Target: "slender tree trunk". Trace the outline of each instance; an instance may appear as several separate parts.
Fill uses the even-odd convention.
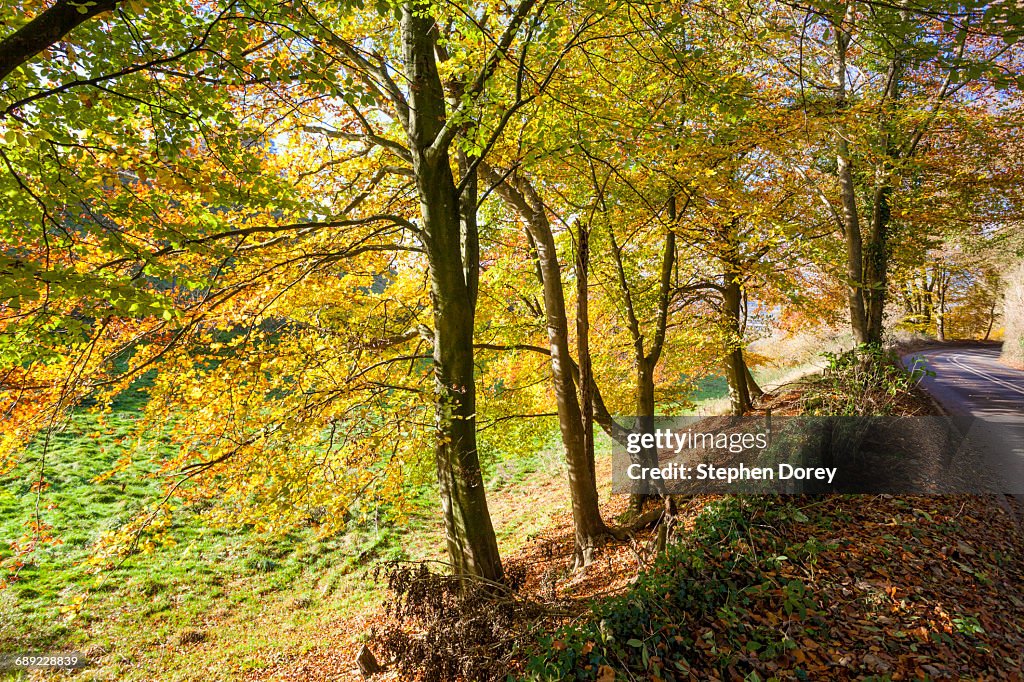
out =
[[[667,204],[667,212],[670,226],[665,236],[660,273],[658,306],[654,334],[649,351],[645,351],[644,338],[633,308],[632,298],[622,265],[621,252],[611,234],[611,241],[621,287],[627,302],[627,310],[634,339],[636,374],[636,412],[637,420],[633,430],[653,433],[656,408],[654,375],[663,350],[666,333],[671,292],[672,276],[676,261],[676,235],[673,230],[677,219],[676,197],[671,196]],[[629,514],[638,519],[643,513],[645,503],[656,496],[637,493],[630,496]],[[658,466],[659,454],[654,447],[643,447],[637,457],[638,463],[645,467]]]
[[[1005,332],[1002,348],[1002,359],[1016,365],[1024,365],[1024,260],[1007,269],[1004,275],[1005,283],[1003,306],[1003,320]]]
[[[900,291],[905,315],[907,319],[912,319],[915,314],[913,295],[909,283],[904,283],[901,287]]]
[[[577,260],[576,264],[577,286],[577,344],[579,372],[579,392],[585,451],[591,467],[591,475],[596,483],[596,475],[594,457],[594,423],[593,378],[589,341],[589,229],[580,221],[577,226]]]
[[[477,210],[478,196],[477,170],[471,170],[473,159],[460,151],[458,155],[460,176],[465,177],[469,174],[465,187],[459,199],[459,205],[461,228],[461,240],[463,269],[469,303],[475,314],[479,285],[479,236]]]
[[[724,276],[726,282],[723,293],[723,321],[726,343],[725,368],[729,391],[730,413],[734,415],[742,415],[751,408],[751,402],[746,365],[743,355],[740,324],[741,288],[739,282],[739,272],[727,271]]]
[[[884,328],[884,312],[888,294],[889,233],[891,219],[891,202],[893,190],[891,177],[894,163],[899,154],[891,129],[892,112],[889,108],[896,105],[900,94],[899,88],[902,72],[902,61],[898,53],[891,58],[888,70],[881,115],[879,119],[881,146],[884,151],[883,157],[876,169],[869,237],[866,250],[864,271],[867,326],[866,333],[868,343],[881,345]]]
[[[593,550],[608,531],[600,515],[593,459],[587,452],[580,408],[572,375],[567,318],[559,264],[554,239],[541,203],[535,199],[533,219],[528,222],[537,246],[539,260],[544,278],[544,298],[553,377],[561,432],[564,445],[576,536],[576,563],[579,568],[590,564]]]
[[[936,336],[938,341],[946,341],[946,335],[945,313],[946,305],[946,299],[948,282],[947,275],[940,269],[938,277],[939,279],[937,290],[938,304],[936,316]]]
[[[993,328],[996,315],[996,310],[998,301],[998,297],[994,296],[989,310],[988,321],[985,334],[984,335],[983,340],[988,341],[990,337]]]
[[[403,41],[406,77],[409,83],[410,110],[407,131],[420,205],[424,243],[430,270],[430,292],[434,325],[433,353],[436,402],[435,425],[437,436],[435,457],[449,553],[453,572],[502,581],[502,567],[487,504],[477,449],[475,419],[476,411],[473,336],[478,263],[475,186],[467,191],[464,204],[460,202],[447,149],[433,146],[444,124],[446,113],[445,96],[435,61],[436,28],[434,19],[422,12],[422,7],[402,7],[401,36]]]
[[[528,180],[521,177],[513,184],[483,162],[480,166],[481,173],[496,188],[496,192],[523,217],[535,247],[541,276],[552,373],[560,428],[565,454],[576,537],[575,561],[578,568],[589,565],[595,548],[609,532],[601,517],[598,499],[592,452],[588,454],[583,422],[573,374],[574,363],[569,352],[570,343],[563,286],[554,238],[542,200]]]
[[[847,132],[845,125],[841,123],[836,127],[836,151],[837,169],[842,205],[842,225],[847,255],[847,297],[852,331],[856,342],[860,344],[868,342],[867,316],[864,303],[863,248]],[[853,18],[853,7],[851,3],[843,20],[833,25],[836,51],[834,80],[836,93],[836,108],[842,116],[847,106],[846,78],[847,62],[847,52],[851,38],[847,25]]]
[[[933,300],[933,292],[935,284],[935,280],[930,274],[926,267],[923,277],[924,281],[921,306],[922,312],[922,323],[929,326],[932,322],[934,305]]]
[[[636,421],[634,425],[634,431],[642,433],[650,433],[654,431],[655,399],[654,368],[648,361],[646,357],[641,355],[637,360],[636,381]],[[646,502],[656,496],[646,493],[633,493],[630,497],[628,513],[632,519],[638,519],[643,513]],[[653,467],[657,465],[659,458],[657,449],[653,447],[642,447],[640,452],[636,455],[634,461],[644,467]]]
[[[632,339],[634,354],[636,409],[635,419],[632,430],[637,433],[653,431],[654,399],[653,363],[648,362],[642,331],[634,308],[631,290],[625,274],[622,257],[622,252],[616,240],[614,229],[610,227],[609,234],[610,249],[615,263],[618,282],[623,299],[629,329]],[[639,453],[633,454],[633,462],[647,468],[654,466],[658,460],[658,451],[653,447],[642,447]],[[646,493],[633,493],[630,498],[628,514],[635,519],[642,514],[645,503],[651,496]]]
[[[890,62],[879,122],[879,137],[884,150],[883,159],[876,169],[871,201],[872,209],[866,241],[861,229],[846,125],[839,124],[836,131],[837,170],[843,209],[843,229],[847,254],[847,285],[852,331],[858,344],[880,344],[883,336],[884,316],[888,285],[889,229],[891,218],[891,197],[893,189],[891,184],[892,162],[898,155],[889,126],[891,117],[887,108],[898,100],[902,61],[897,53]],[[848,49],[852,38],[849,27],[854,17],[854,6],[851,2],[842,21],[834,24],[836,53],[834,78],[837,108],[841,115],[848,105],[846,78]]]
[[[727,225],[721,235],[724,249],[720,258],[722,266],[722,302],[720,312],[721,330],[724,336],[725,352],[724,360],[726,377],[729,390],[730,414],[742,415],[752,407],[749,374],[743,355],[743,328],[741,315],[743,310],[742,271],[743,266],[738,244],[739,234],[739,218],[733,218]]]
[[[890,202],[892,191],[887,178],[879,178],[883,185],[875,188],[871,226],[866,252],[864,272],[865,285],[863,290],[866,301],[866,327],[865,332],[866,342],[870,344],[881,344],[883,335],[884,313],[888,290],[888,262],[889,258],[888,231],[891,217]],[[881,175],[888,175],[888,169],[884,169]]]

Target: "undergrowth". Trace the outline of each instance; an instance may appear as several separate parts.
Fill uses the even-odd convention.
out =
[[[821,623],[818,599],[802,578],[778,576],[777,571],[784,562],[812,563],[829,545],[812,538],[793,544],[774,530],[793,521],[808,521],[801,510],[778,498],[725,498],[699,517],[693,531],[679,543],[671,545],[652,567],[641,574],[633,588],[619,596],[594,604],[592,616],[581,625],[571,625],[542,638],[528,664],[526,680],[592,680],[610,682],[619,679],[686,679],[692,674],[704,679],[712,670],[725,679],[757,679],[753,661],[766,662],[787,654],[803,637],[813,637]],[[778,614],[779,626],[747,617],[752,612]],[[755,531],[757,536],[756,548],[748,543]],[[706,626],[714,623],[720,626],[714,630]]]
[[[807,386],[803,398],[804,413],[812,415],[852,416],[882,416],[915,414],[920,411],[921,398],[916,392],[917,383],[930,372],[919,367],[909,371],[903,367],[898,356],[876,345],[862,345],[851,350],[839,353],[825,353],[826,367],[822,376]]]
[[[522,678],[536,682],[577,681],[612,682],[643,680],[737,680],[754,681],[942,679],[1017,679],[1024,663],[1024,630],[1020,625],[1024,596],[1020,559],[1024,548],[1012,515],[981,498],[834,496],[820,497],[725,497],[706,506],[692,530],[672,545],[621,595],[592,603],[590,615],[538,638]]]
[[[392,596],[386,606],[386,620],[382,628],[373,634],[375,641],[405,679],[417,679],[423,682],[447,682],[453,680],[470,680],[479,681],[504,679],[531,627],[547,610],[540,604],[520,596],[518,592],[526,572],[507,568],[505,585],[464,576],[454,576],[433,572],[423,563],[392,562],[379,567],[378,574],[384,576]]]

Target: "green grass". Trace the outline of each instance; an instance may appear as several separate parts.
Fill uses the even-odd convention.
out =
[[[427,485],[415,492],[422,514],[414,513],[403,533],[367,521],[333,537],[318,537],[315,527],[298,527],[282,537],[260,538],[246,529],[212,528],[203,520],[201,506],[176,510],[166,534],[170,542],[131,556],[114,568],[95,572],[87,562],[100,535],[121,526],[148,503],[160,498],[163,480],[151,475],[161,444],[137,454],[130,468],[101,483],[93,479],[109,471],[125,452],[119,441],[131,433],[145,395],[136,392],[120,399],[102,421],[95,412],[77,412],[59,432],[51,434],[44,459],[42,438],[33,445],[12,472],[0,478],[0,560],[12,557],[10,543],[26,534],[36,512],[37,496],[30,486],[42,467],[48,485],[38,499],[40,519],[61,542],[39,544],[14,582],[0,592],[0,655],[22,652],[86,651],[101,663],[78,677],[84,679],[209,679],[209,654],[197,654],[193,662],[186,651],[169,658],[167,650],[186,630],[199,630],[218,640],[226,676],[259,664],[261,649],[287,649],[295,632],[371,604],[381,596],[367,571],[378,560],[409,558],[436,545],[432,495]],[[83,600],[77,613],[66,610],[76,599]],[[423,538],[418,545],[410,536]]]
[[[432,475],[424,471],[408,492],[413,511],[398,529],[384,517],[350,524],[343,533],[322,538],[312,526],[297,527],[281,537],[261,537],[246,528],[217,528],[205,522],[203,504],[175,510],[165,536],[172,542],[130,556],[118,566],[95,572],[87,562],[103,533],[116,529],[162,495],[164,480],[152,474],[168,446],[157,437],[146,449],[134,450],[131,467],[102,482],[95,481],[123,457],[146,397],[142,390],[120,396],[108,415],[82,410],[49,439],[44,460],[42,437],[30,447],[14,470],[0,478],[0,561],[12,557],[10,542],[24,536],[34,518],[38,499],[31,486],[42,465],[47,486],[38,500],[41,518],[60,543],[39,545],[10,587],[0,590],[0,654],[83,651],[95,664],[75,677],[81,680],[199,680],[239,678],[244,671],[268,665],[279,654],[297,654],[322,641],[325,625],[379,606],[384,593],[370,575],[374,565],[384,560],[443,558],[444,545]],[[481,447],[488,492],[515,488],[546,474],[560,459],[551,460],[550,445],[557,436],[553,425],[524,430],[513,455],[502,438]],[[505,549],[523,540],[521,519],[500,538]],[[204,642],[182,646],[183,633],[202,632]],[[18,674],[0,672],[0,679],[26,679]],[[77,614],[65,609],[77,599],[82,601]]]
[[[816,346],[813,352],[806,349],[795,349],[790,357],[780,356],[776,364],[768,364],[752,368],[751,372],[759,386],[767,392],[778,386],[799,379],[804,375],[818,373],[823,362]],[[695,388],[689,397],[694,406],[684,413],[693,415],[718,414],[728,409],[728,384],[725,376],[710,376],[698,380]],[[821,346],[830,349],[840,349],[836,344]]]
[[[721,400],[728,397],[728,384],[724,376],[714,376],[704,378],[698,381],[695,389],[689,398],[696,404],[698,410],[703,405],[711,402]]]

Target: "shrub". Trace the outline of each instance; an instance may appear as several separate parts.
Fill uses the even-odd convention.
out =
[[[589,619],[584,624],[569,626],[543,636],[527,667],[529,680],[596,680],[603,682],[618,679],[660,679],[667,681],[688,678],[692,673],[705,678],[714,670],[722,679],[740,679],[765,673],[765,664],[796,647],[795,641],[814,629],[819,606],[802,580],[782,577],[778,570],[784,562],[813,561],[817,554],[833,546],[810,540],[794,544],[786,541],[778,530],[795,521],[808,521],[799,510],[780,498],[727,498],[701,516],[691,536],[668,549],[625,594],[596,604]],[[746,616],[748,612],[784,614],[793,621],[785,630]],[[747,542],[756,537],[756,553]]]
[[[919,399],[913,395],[917,382],[928,373],[921,367],[909,372],[904,368],[898,356],[875,345],[862,345],[850,351],[824,354],[827,364],[823,376],[809,385],[804,397],[805,410],[808,414],[850,416],[862,416],[897,415],[917,412]]]

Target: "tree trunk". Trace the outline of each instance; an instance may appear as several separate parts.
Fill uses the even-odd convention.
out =
[[[401,31],[410,104],[407,132],[419,198],[425,249],[429,265],[434,328],[435,426],[437,433],[435,457],[449,553],[453,572],[502,581],[503,571],[487,505],[477,448],[475,422],[475,375],[473,341],[477,268],[475,198],[472,190],[467,193],[465,206],[461,206],[447,149],[433,146],[444,124],[446,115],[445,97],[435,59],[436,28],[434,19],[407,5],[402,8]]]
[[[836,127],[836,151],[837,169],[842,205],[842,225],[847,255],[846,284],[851,327],[855,341],[859,344],[868,342],[867,321],[863,295],[864,284],[862,239],[846,127],[840,122]],[[842,116],[847,106],[846,88],[847,50],[852,37],[845,25],[852,19],[854,7],[850,4],[843,20],[833,25],[836,49],[836,58],[834,79],[836,92],[836,108]]]
[[[901,287],[900,291],[906,320],[907,319],[912,319],[916,316],[913,294],[909,283],[904,283]]]
[[[586,455],[591,467],[591,474],[596,483],[596,475],[594,457],[594,422],[593,377],[589,341],[589,234],[589,230],[581,220],[578,224],[576,273],[577,277],[577,343],[579,374],[578,385],[584,441]]]
[[[726,282],[723,294],[723,322],[726,341],[725,368],[729,391],[730,414],[742,415],[752,407],[748,381],[748,372],[743,355],[740,325],[740,313],[741,291],[737,272],[726,272]]]
[[[891,188],[886,177],[881,177],[879,181],[884,184],[875,188],[871,226],[866,251],[865,265],[863,269],[865,282],[862,290],[865,299],[866,319],[865,342],[876,345],[881,344],[883,335],[884,313],[888,290],[888,261],[889,257],[888,232],[891,214],[890,207]],[[880,175],[886,176],[889,169],[883,169]]]
[[[891,183],[892,161],[899,155],[888,127],[890,117],[884,108],[898,99],[902,61],[897,53],[890,62],[886,89],[883,95],[879,134],[884,153],[882,162],[876,169],[871,201],[872,209],[866,243],[862,234],[846,126],[841,123],[836,128],[837,171],[843,208],[842,223],[847,254],[847,286],[852,332],[858,344],[879,345],[882,341],[888,282],[888,234],[891,217]],[[837,109],[842,116],[848,104],[846,83],[847,53],[852,37],[849,27],[854,17],[854,6],[849,4],[843,20],[833,24],[835,35],[835,84]]]
[[[930,276],[927,267],[923,276],[924,282],[923,292],[922,311],[923,312],[922,319],[923,324],[931,326],[932,316],[934,305],[932,296],[935,283],[934,278]]]
[[[998,297],[993,296],[992,302],[989,309],[988,321],[985,333],[983,339],[984,341],[988,341],[990,337],[993,328],[996,315],[996,310],[998,302]]]
[[[728,222],[723,235],[724,251],[720,258],[723,267],[722,280],[721,330],[724,336],[725,370],[729,391],[730,415],[742,415],[750,409],[752,405],[748,379],[748,371],[743,355],[743,333],[741,313],[743,304],[743,295],[741,282],[743,265],[738,246],[739,219],[735,218]]]
[[[600,515],[592,455],[588,457],[580,409],[572,376],[568,329],[561,275],[554,239],[543,206],[532,190],[527,190],[528,194],[534,194],[533,217],[528,223],[535,240],[544,281],[543,287],[548,335],[551,352],[551,365],[558,408],[560,429],[564,445],[576,536],[576,567],[590,565],[593,549],[608,531]]]
[[[610,227],[609,232],[610,249],[615,263],[618,282],[621,291],[634,350],[635,388],[636,400],[635,417],[632,432],[641,433],[653,431],[654,399],[653,363],[649,362],[645,349],[644,338],[633,304],[631,289],[627,280],[622,260],[622,252],[616,240],[614,229]],[[640,451],[632,456],[632,461],[646,468],[654,466],[658,460],[658,451],[653,447],[642,447]],[[642,515],[645,503],[651,496],[645,493],[632,493],[627,514],[634,519]]]
[[[636,422],[634,426],[634,431],[645,433],[651,433],[654,429],[655,401],[654,367],[649,363],[646,357],[642,356],[637,360],[636,389]],[[635,493],[630,496],[629,515],[636,519],[643,514],[645,503],[654,496],[642,493]],[[659,457],[657,450],[653,447],[642,447],[640,452],[635,456],[635,461],[644,467],[652,467],[657,465]]]
[[[636,420],[633,427],[634,433],[654,432],[655,396],[654,373],[663,350],[666,333],[673,272],[676,258],[676,236],[673,230],[678,217],[675,196],[670,196],[666,208],[669,224],[663,248],[660,273],[658,306],[653,340],[649,351],[645,348],[645,339],[634,308],[632,293],[626,277],[622,259],[622,252],[616,240],[613,228],[609,232],[609,239],[619,284],[623,297],[634,348],[634,361],[636,373]],[[655,467],[660,459],[655,447],[644,447],[635,455],[633,461],[644,467]],[[629,515],[636,519],[642,515],[645,503],[655,495],[635,493],[630,496]]]
[[[889,64],[880,120],[880,145],[884,151],[883,157],[876,169],[869,237],[864,268],[865,285],[863,290],[866,301],[867,343],[881,345],[883,335],[884,313],[888,292],[889,230],[891,219],[891,200],[893,189],[891,182],[893,163],[899,154],[889,129],[892,116],[887,106],[895,105],[899,97],[899,90],[902,67],[900,56],[896,52]]]
[[[946,299],[948,282],[947,275],[940,269],[938,275],[939,279],[937,292],[938,302],[938,306],[936,314],[936,336],[938,341],[946,341],[945,311],[946,307]]]
[[[588,454],[580,405],[573,376],[574,363],[570,355],[568,325],[561,273],[553,235],[542,200],[527,179],[521,177],[513,182],[483,163],[479,166],[483,176],[496,188],[496,192],[523,217],[535,247],[541,276],[552,373],[560,428],[565,454],[576,537],[575,561],[578,568],[591,563],[593,550],[608,532],[600,513],[592,453]]]

